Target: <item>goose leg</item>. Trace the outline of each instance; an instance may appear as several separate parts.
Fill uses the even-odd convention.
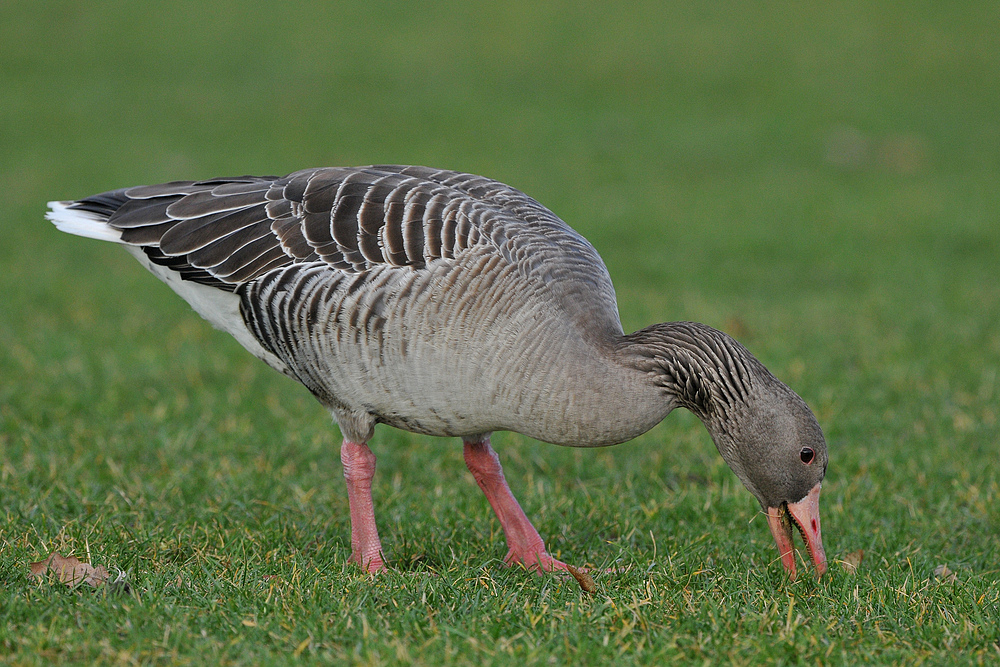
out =
[[[357,563],[371,574],[385,569],[382,549],[375,521],[373,502],[371,492],[371,482],[375,471],[376,457],[365,442],[352,442],[345,438],[341,448],[341,458],[347,485],[351,524],[351,538],[352,554],[349,561]]]
[[[543,540],[523,511],[507,484],[497,455],[490,445],[489,435],[476,440],[464,440],[464,455],[467,466],[498,517],[507,540],[509,551],[504,561],[509,565],[520,563],[529,569],[541,571],[566,570],[567,565],[547,554]]]

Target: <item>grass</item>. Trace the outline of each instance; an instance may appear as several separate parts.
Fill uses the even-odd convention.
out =
[[[666,662],[756,664],[994,664],[1000,656],[1000,311],[1000,142],[996,8],[988,3],[720,3],[632,3],[610,14],[600,3],[470,5],[167,3],[6,3],[0,11],[0,175],[7,191],[0,250],[0,661],[11,664],[257,664],[349,662],[364,664],[662,664]],[[604,450],[564,450],[503,433],[495,441],[515,492],[556,555],[575,564],[626,567],[622,574],[597,576],[598,594],[583,595],[574,582],[500,567],[504,541],[490,510],[464,468],[458,443],[379,429],[375,502],[392,572],[370,580],[345,564],[351,548],[335,426],[304,390],[270,371],[206,324],[117,248],[59,234],[41,219],[45,202],[140,183],[241,173],[282,173],[306,166],[384,162],[429,164],[483,173],[511,183],[540,199],[593,241],[613,273],[626,330],[663,320],[695,319],[732,332],[813,406],[830,442],[831,462],[821,505],[830,574],[787,582],[754,501],[720,460],[698,420],[680,412],[632,443]],[[29,581],[27,565],[53,551],[125,569],[133,592],[124,595]],[[865,559],[853,574],[837,560],[861,548]]]

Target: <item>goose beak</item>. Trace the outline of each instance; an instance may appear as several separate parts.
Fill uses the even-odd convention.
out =
[[[795,580],[796,574],[795,554],[792,538],[792,524],[798,529],[805,543],[818,575],[821,576],[827,569],[826,559],[821,537],[819,509],[819,500],[821,484],[817,484],[802,500],[794,503],[783,503],[778,507],[767,507],[767,516],[769,527],[774,538],[784,567],[788,572],[791,579]]]

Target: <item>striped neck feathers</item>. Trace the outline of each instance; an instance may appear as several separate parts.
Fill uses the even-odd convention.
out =
[[[778,382],[756,358],[731,336],[705,325],[691,322],[673,322],[654,325],[623,337],[623,347],[633,366],[649,375],[653,382],[676,400],[678,405],[691,411],[702,420],[711,432],[722,431],[748,409],[754,397],[768,385]]]

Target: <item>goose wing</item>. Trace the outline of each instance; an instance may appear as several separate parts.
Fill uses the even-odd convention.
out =
[[[501,182],[470,174],[420,167],[385,165],[353,168],[320,168],[298,171],[284,177],[242,177],[176,182],[122,189],[75,202],[68,207],[108,217],[106,223],[121,233],[121,242],[141,247],[152,263],[168,267],[187,279],[231,292],[273,270],[295,264],[323,263],[336,271],[360,275],[378,264],[419,272],[433,262],[453,260],[471,247],[500,254],[528,279],[543,282],[576,320],[602,323],[620,331],[615,296],[608,273],[596,250],[583,238],[537,201]]]

